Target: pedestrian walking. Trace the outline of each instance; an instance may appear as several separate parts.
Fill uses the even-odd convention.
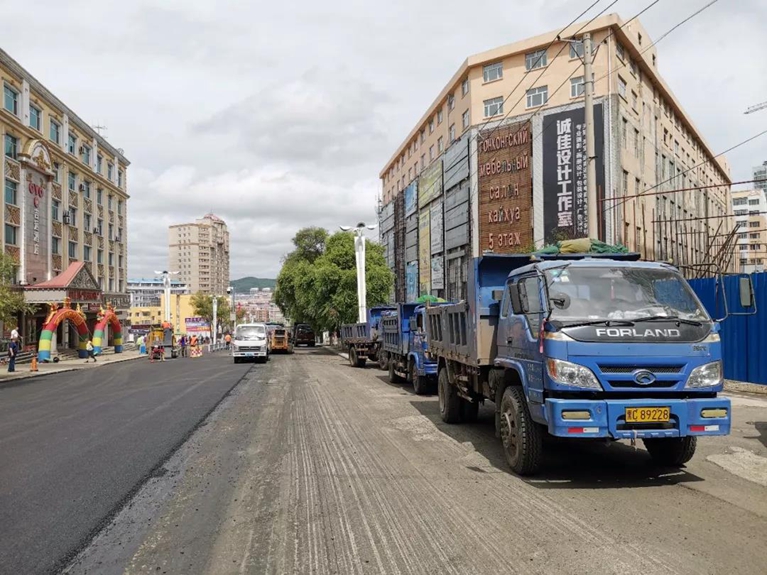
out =
[[[88,353],[88,358],[86,359],[86,363],[88,363],[91,358],[92,358],[95,363],[97,361],[94,352],[94,348],[91,340],[89,339],[86,345],[86,349]]]
[[[225,336],[225,340],[226,348],[228,351],[230,349],[231,339],[232,339],[230,334],[228,332]]]
[[[179,341],[179,343],[181,351],[181,357],[187,357],[187,350],[188,346],[187,343],[187,339],[185,335],[182,335]]]
[[[14,327],[11,332],[11,340],[16,341],[18,342],[20,338],[20,335],[17,327]]]
[[[16,357],[18,353],[18,344],[16,340],[12,340],[8,347],[8,372],[10,373],[15,372],[15,365]]]

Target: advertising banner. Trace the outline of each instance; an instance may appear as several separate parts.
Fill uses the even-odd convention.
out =
[[[422,208],[428,204],[434,199],[442,195],[443,179],[443,164],[441,158],[434,162],[422,172],[419,179],[418,192],[418,205]]]
[[[210,327],[208,323],[204,318],[198,317],[191,318],[185,318],[184,321],[185,325],[186,333],[210,332]]]
[[[417,260],[406,264],[405,278],[406,282],[406,302],[412,302],[419,298],[419,288],[418,265]]]
[[[415,213],[418,207],[418,180],[416,180],[406,187],[404,191],[405,211],[405,216],[409,216]]]
[[[549,115],[544,117],[542,142],[543,159],[544,239],[549,242],[588,236],[588,205],[586,184],[585,109],[583,107]],[[604,141],[604,124],[602,104],[596,104],[594,108],[594,119],[596,178],[598,198],[603,197],[605,182]]]
[[[444,239],[443,212],[443,201],[440,199],[432,203],[430,210],[430,227],[431,249],[431,254],[441,253],[443,251]]]
[[[24,204],[24,214],[26,257],[26,280],[30,285],[46,280],[48,265],[49,227],[49,218],[51,213],[49,188],[47,176],[28,167],[26,173],[27,179],[24,183],[19,185],[19,201],[22,201],[21,194],[25,193]]]
[[[517,253],[528,249],[532,241],[532,185],[530,164],[531,148],[531,129],[529,121],[481,131],[478,141],[479,204],[479,253],[491,252],[496,254]]]
[[[430,292],[430,272],[431,268],[430,261],[430,211],[428,208],[420,212],[419,217],[419,285],[420,295]]]
[[[431,284],[432,290],[439,290],[444,289],[444,257],[441,255],[432,257],[431,264]]]

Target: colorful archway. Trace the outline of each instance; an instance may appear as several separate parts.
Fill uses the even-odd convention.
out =
[[[42,330],[38,347],[38,361],[43,362],[50,361],[51,357],[51,345],[53,334],[63,320],[67,320],[72,321],[76,328],[79,336],[78,349],[78,354],[80,358],[88,358],[87,345],[90,333],[85,320],[85,315],[79,308],[76,310],[71,308],[69,298],[65,298],[63,307],[59,308],[57,304],[53,303],[49,304],[50,311]]]
[[[122,338],[122,327],[117,317],[111,304],[108,304],[106,311],[102,308],[99,313],[93,335],[93,342],[94,352],[97,354],[102,351],[102,344],[108,344],[108,342],[104,342],[104,331],[108,323],[112,327],[115,353],[120,353],[123,351]]]

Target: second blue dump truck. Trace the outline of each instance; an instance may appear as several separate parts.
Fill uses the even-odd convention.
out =
[[[350,365],[354,367],[364,368],[368,360],[378,362],[378,356],[381,346],[381,317],[392,312],[396,309],[392,306],[375,306],[367,310],[367,321],[354,324],[343,324],[340,331],[342,345],[347,349]]]
[[[427,357],[428,347],[425,330],[426,306],[416,303],[402,303],[397,305],[396,312],[383,316],[381,321],[382,325],[383,340],[381,353],[385,354],[389,372],[389,381],[393,383],[410,382],[416,394],[420,395],[430,392],[436,385],[437,363]]]
[[[541,465],[545,437],[642,440],[651,457],[660,464],[678,467],[693,458],[698,436],[729,435],[731,422],[730,400],[719,395],[723,388],[722,353],[718,323],[711,318],[679,271],[669,264],[638,261],[638,254],[590,255],[561,256],[489,255],[471,261],[468,285],[468,302],[426,309],[429,353],[438,366],[438,390],[441,419],[449,424],[475,420],[480,402],[494,401],[496,434],[501,440],[509,467],[520,475],[534,474]],[[753,291],[749,293],[741,288],[741,306],[753,305]]]

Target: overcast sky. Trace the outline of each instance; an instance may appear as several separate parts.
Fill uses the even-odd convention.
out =
[[[228,222],[232,243],[232,279],[244,276],[275,277],[294,233],[303,226],[314,225],[335,229],[337,225],[374,220],[379,170],[467,55],[562,27],[591,3],[584,0],[531,0],[521,3],[480,0],[420,0],[293,2],[185,0],[18,1],[0,0],[0,42],[5,50],[86,121],[108,126],[107,139],[129,157],[129,276],[134,277],[167,267],[167,225],[193,220],[211,210]],[[658,44],[659,70],[716,153],[767,128],[767,110],[744,117],[746,107],[767,100],[767,57],[764,52],[767,6],[765,0],[722,0]],[[662,0],[640,19],[654,39],[710,0]],[[750,179],[752,167],[767,159],[766,136],[730,155],[733,180]],[[619,0],[611,10],[627,19],[649,4],[650,0]],[[610,2],[603,0],[594,12]]]

